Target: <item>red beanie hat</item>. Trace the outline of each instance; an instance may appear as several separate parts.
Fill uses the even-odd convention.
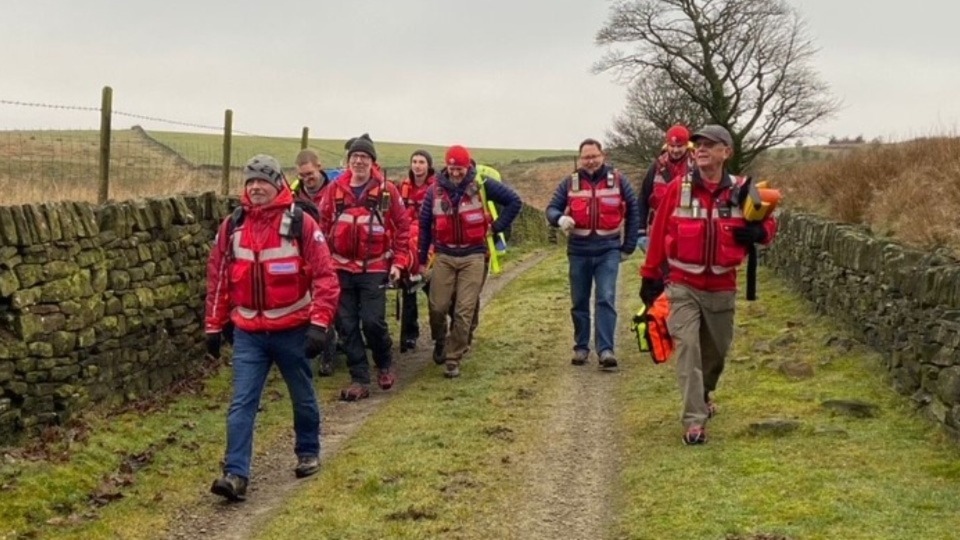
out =
[[[669,128],[666,134],[666,143],[674,145],[684,145],[688,143],[690,139],[690,134],[687,128],[682,125],[678,124]]]
[[[471,157],[469,151],[464,147],[460,145],[454,145],[448,149],[445,155],[445,164],[451,166],[469,168],[471,165]]]

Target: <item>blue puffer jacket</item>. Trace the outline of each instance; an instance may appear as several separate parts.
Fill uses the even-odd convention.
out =
[[[582,256],[598,256],[615,249],[629,255],[635,251],[636,247],[640,222],[638,201],[635,193],[626,177],[621,174],[620,188],[622,197],[626,205],[624,225],[624,234],[620,236],[604,237],[599,236],[594,233],[587,236],[569,236],[567,246],[567,255]],[[558,219],[565,214],[568,204],[569,177],[565,177],[559,184],[546,210],[546,217],[551,226],[558,226]],[[601,182],[606,182],[608,173],[614,171],[610,165],[606,164],[591,176],[581,168],[578,172],[582,182],[588,182],[594,186]]]

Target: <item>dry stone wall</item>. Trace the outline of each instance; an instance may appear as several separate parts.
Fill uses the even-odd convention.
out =
[[[205,264],[217,223],[229,212],[232,202],[209,193],[94,206],[86,203],[58,203],[0,207],[0,442],[44,425],[63,422],[88,404],[141,398],[189,374],[203,359],[202,328]]]
[[[905,248],[893,242],[874,237],[862,228],[835,223],[810,215],[787,212],[780,216],[780,230],[773,246],[764,252],[763,262],[789,280],[799,292],[816,306],[817,311],[846,322],[859,333],[865,342],[884,353],[894,386],[900,392],[911,396],[919,406],[956,436],[960,433],[960,263],[942,251],[927,252]]]

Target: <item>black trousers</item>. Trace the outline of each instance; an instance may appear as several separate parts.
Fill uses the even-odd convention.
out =
[[[371,379],[364,341],[371,351],[375,365],[381,370],[390,369],[392,362],[391,350],[392,344],[386,319],[386,285],[388,276],[386,272],[366,273],[356,274],[344,271],[338,271],[341,292],[338,313],[340,329],[343,333],[343,346],[352,381],[368,385]]]

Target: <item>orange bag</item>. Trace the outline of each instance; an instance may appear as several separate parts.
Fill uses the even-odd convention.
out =
[[[649,351],[654,364],[661,364],[667,362],[674,350],[674,343],[668,331],[667,324],[670,308],[666,294],[661,294],[654,302],[646,312],[646,338]]]

